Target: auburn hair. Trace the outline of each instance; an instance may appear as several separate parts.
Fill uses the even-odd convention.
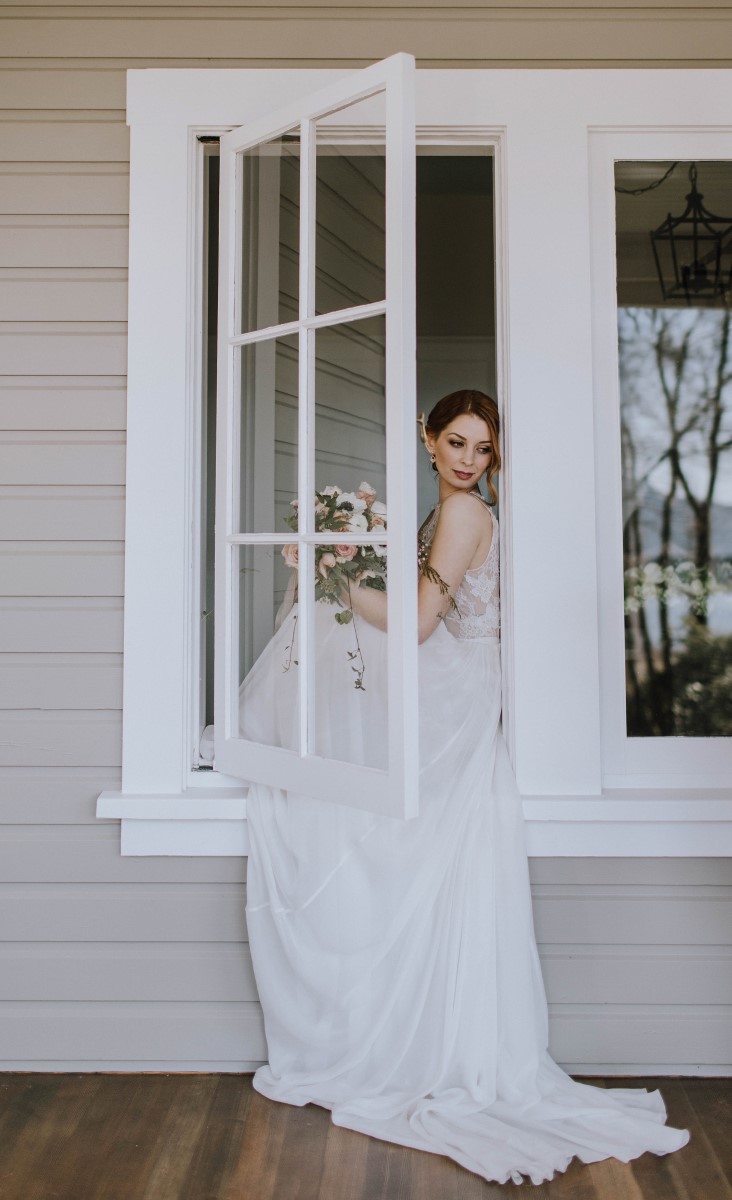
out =
[[[486,470],[486,482],[491,504],[495,504],[499,498],[492,478],[499,470],[501,465],[500,444],[499,446],[500,421],[497,403],[493,398],[478,390],[462,389],[450,393],[442,398],[435,404],[425,422],[425,432],[436,438],[454,419],[464,414],[474,415],[485,421],[490,433],[492,450],[489,464]]]

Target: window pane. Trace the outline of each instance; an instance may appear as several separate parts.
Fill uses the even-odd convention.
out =
[[[241,204],[242,222],[239,332],[247,332],[296,319],[298,314],[299,208],[299,133],[293,132],[242,153],[240,185],[242,189]]]
[[[348,534],[344,533],[344,543],[334,546],[324,546],[316,548],[316,595],[321,602],[314,606],[315,636],[314,695],[314,751],[318,755],[342,761],[384,769],[388,767],[387,633],[361,614],[361,605],[367,606],[370,618],[383,621],[386,607],[386,547],[382,545],[356,546],[348,543]],[[363,585],[357,582],[359,575],[364,578]]]
[[[622,448],[626,645],[627,727],[629,736],[728,736],[732,734],[732,403],[729,287],[732,223],[732,164],[725,162],[631,162],[616,165],[617,208],[618,310]]]
[[[247,739],[264,744],[294,749],[299,748],[298,703],[298,631],[296,597],[297,573],[297,554],[294,546],[239,546],[236,551],[239,581],[239,671],[237,680],[240,734]]]
[[[441,397],[458,388],[472,388],[496,396],[495,348],[493,159],[491,147],[459,146],[445,147],[419,146],[417,160],[417,341],[418,409],[426,414]],[[436,478],[422,444],[416,440],[419,521],[427,515],[436,500]]]
[[[315,479],[316,491],[334,485],[347,492],[352,491],[365,481],[377,492],[379,502],[385,503],[386,466],[385,317],[376,317],[318,330],[312,335],[315,340]]]
[[[285,533],[288,518],[295,512],[290,503],[297,494],[298,398],[298,339],[295,335],[246,345],[235,350],[239,363],[240,417],[240,465],[241,469],[240,508],[241,532]]]
[[[316,177],[315,312],[321,313],[385,299],[385,98],[379,94],[328,117],[318,123],[316,135]]]

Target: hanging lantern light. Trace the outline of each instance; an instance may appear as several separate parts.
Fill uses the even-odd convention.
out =
[[[696,189],[697,171],[696,164],[692,162],[689,172],[691,186],[685,211],[676,218],[669,213],[665,220],[650,236],[662,293],[665,300],[685,300],[687,304],[715,301],[729,305],[732,288],[732,217],[720,217],[710,212],[703,203],[703,194]],[[726,268],[722,258],[727,258]]]

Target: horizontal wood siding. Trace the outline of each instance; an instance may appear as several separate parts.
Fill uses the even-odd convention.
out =
[[[96,821],[93,804],[101,789],[119,787],[122,652],[128,140],[124,117],[127,66],[357,66],[400,49],[415,52],[423,66],[729,65],[732,55],[732,12],[700,3],[648,0],[642,5],[579,0],[427,7],[413,0],[371,7],[348,0],[225,7],[164,0],[143,8],[106,0],[89,6],[0,4],[0,676],[0,1066],[35,1069],[251,1069],[265,1052],[244,918],[246,863],[232,859],[120,858],[118,823]],[[729,1029],[732,965],[729,864],[721,860],[533,860],[536,925],[551,1007],[553,1052],[577,1070],[715,1069],[732,1062]]]

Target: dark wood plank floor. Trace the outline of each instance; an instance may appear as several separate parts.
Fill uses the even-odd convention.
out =
[[[300,1109],[268,1101],[253,1091],[249,1075],[62,1075],[0,1074],[0,1199],[5,1200],[480,1200],[524,1194],[534,1200],[732,1200],[732,1080],[672,1079],[590,1080],[608,1086],[660,1087],[673,1125],[691,1128],[691,1143],[675,1154],[661,1158],[647,1154],[627,1165],[613,1160],[587,1166],[574,1160],[566,1173],[539,1187],[488,1184],[446,1159],[379,1142],[331,1125],[328,1112],[312,1106]]]

